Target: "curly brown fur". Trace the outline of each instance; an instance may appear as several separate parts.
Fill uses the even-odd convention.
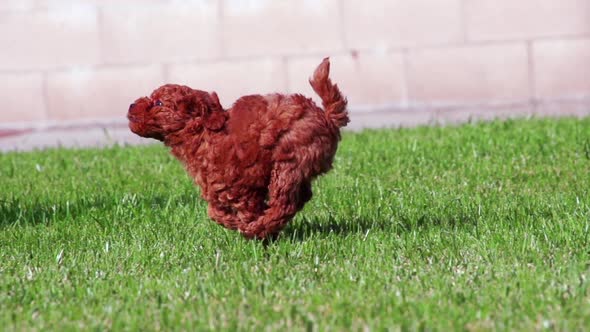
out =
[[[310,99],[298,94],[287,95],[275,94],[245,96],[237,100],[229,110],[223,109],[216,94],[192,89],[188,87],[169,84],[156,89],[149,97],[138,98],[129,108],[128,116],[130,129],[139,136],[152,138],[162,141],[171,148],[173,155],[181,161],[202,190],[202,196],[208,203],[208,213],[211,218],[225,227],[239,231],[248,238],[266,239],[275,236],[312,197],[311,181],[317,176],[330,170],[340,137],[340,129],[349,122],[345,99],[329,78],[329,59],[325,58],[315,71],[310,83],[323,102],[324,111]]]

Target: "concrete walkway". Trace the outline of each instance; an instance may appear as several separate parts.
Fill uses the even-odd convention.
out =
[[[497,119],[531,117],[559,117],[564,116],[583,117],[590,116],[590,100],[584,100],[571,103],[547,104],[532,107],[526,104],[505,105],[496,108],[482,105],[461,109],[435,109],[413,110],[409,111],[404,109],[386,108],[380,109],[372,108],[368,110],[358,109],[350,112],[351,121],[345,129],[355,131],[365,128],[402,127],[413,127],[419,125],[429,125],[438,124],[442,125],[462,123],[469,121],[483,121]],[[98,147],[110,146],[115,144],[126,145],[152,144],[156,141],[139,137],[128,130],[127,120],[119,119],[63,123],[6,125],[0,124],[0,152],[13,151],[26,151],[58,147],[75,148]]]
[[[141,138],[130,132],[126,125],[88,125],[84,126],[62,127],[31,129],[0,129],[0,151],[4,152],[11,151],[28,151],[36,149],[42,149],[58,147],[76,148],[109,146],[115,144],[123,145],[128,144],[134,145],[154,143],[155,141]]]
[[[62,124],[49,124],[34,126],[0,126],[0,152],[15,151],[26,151],[58,147],[77,148],[110,146],[114,144],[125,145],[154,144],[156,141],[139,137],[129,130],[126,121],[117,120],[110,121]],[[376,110],[359,114],[351,113],[352,122],[347,126],[345,130],[359,130],[363,128],[410,126],[432,123],[434,118],[431,112],[416,112],[412,113],[402,112],[398,114]]]

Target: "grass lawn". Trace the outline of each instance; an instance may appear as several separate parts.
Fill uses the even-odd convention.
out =
[[[590,118],[580,120],[524,120],[446,127],[369,131],[344,135],[332,173],[314,182],[314,199],[297,216],[278,241],[265,248],[261,243],[244,240],[238,233],[225,230],[207,218],[205,205],[179,163],[161,146],[111,148],[102,150],[51,150],[39,152],[0,154],[0,330],[72,330],[83,329],[148,330],[356,330],[367,328],[458,330],[582,330],[590,326]]]

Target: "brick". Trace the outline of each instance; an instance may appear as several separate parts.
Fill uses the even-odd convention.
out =
[[[177,2],[168,5],[122,6],[108,6],[103,9],[103,56],[105,62],[111,64],[168,62],[215,58],[219,55],[220,41],[218,30],[218,13],[217,2],[213,0],[203,0],[201,1]]]
[[[465,0],[466,23],[469,40],[497,40],[531,38],[546,36],[577,35],[590,33],[590,1],[585,0]]]
[[[41,121],[45,120],[45,112],[43,88],[43,79],[42,74],[35,73],[29,74],[18,74],[0,74],[0,100],[2,100],[2,112],[0,112],[0,123],[13,122],[18,122]]]
[[[271,59],[264,59],[260,60],[227,61],[204,64],[182,65],[175,65],[170,68],[168,77],[170,82],[187,85],[195,89],[207,91],[216,91],[223,106],[227,108],[231,106],[236,99],[244,95],[253,94],[263,94],[286,91],[285,82],[284,67],[282,61]]]
[[[5,11],[14,10],[29,10],[34,8],[35,6],[35,1],[33,0],[4,0],[0,1],[0,11],[2,11],[7,10]]]
[[[135,5],[140,5],[144,6],[154,4],[163,4],[169,1],[167,0],[77,0],[76,3],[88,5],[107,6]],[[65,7],[71,7],[73,0],[37,0],[36,3],[38,8],[47,9]],[[34,2],[34,0],[27,0],[31,2]]]
[[[461,17],[461,0],[374,0],[370,1],[356,0],[344,0],[343,7],[345,27],[346,44],[348,48],[371,49],[386,49],[390,47],[395,47],[456,42],[462,40]]]
[[[143,67],[122,67],[106,68],[95,70],[74,70],[50,74],[48,78],[48,106],[50,120],[72,120],[110,118],[124,120],[130,103],[139,97],[148,95],[157,87],[163,83],[162,69],[158,66],[147,66]]]
[[[314,52],[328,53],[341,50],[343,46],[341,36],[338,0],[297,1],[269,0],[246,1],[242,0],[225,0],[224,4],[223,19],[223,35],[224,49],[227,55],[232,56],[270,55],[283,54],[298,54]]]
[[[0,69],[40,69],[70,66],[89,65],[99,63],[99,44],[96,9],[89,6],[74,6],[61,10],[7,13],[0,15],[0,43],[3,47],[0,53]]]
[[[342,91],[347,97],[350,105],[369,105],[394,103],[399,104],[406,101],[403,62],[401,54],[369,54],[359,53],[354,56],[350,55],[331,57],[331,71],[330,76],[334,83],[338,84]],[[321,57],[307,57],[290,60],[288,66],[289,90],[293,93],[301,93],[311,97],[320,105],[320,100],[310,86],[308,80],[321,61]]]
[[[453,104],[493,101],[509,101],[528,100],[530,96],[528,76],[528,64],[527,51],[525,45],[515,44],[508,45],[478,46],[433,49],[408,52],[408,93],[412,103]]]
[[[536,42],[533,47],[535,75],[535,89],[537,97],[544,98],[553,98],[573,96],[590,96],[590,39],[583,40],[551,41]]]

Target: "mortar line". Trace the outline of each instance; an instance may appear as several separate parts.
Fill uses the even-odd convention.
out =
[[[49,76],[48,72],[44,71],[40,73],[42,73],[42,104],[44,109],[42,122],[45,123],[49,120],[49,99],[48,76]]]
[[[346,37],[345,21],[345,17],[344,0],[339,0],[338,3],[338,9],[339,21],[338,19],[339,26],[338,26],[340,33],[339,33],[343,49],[345,52],[349,48]]]
[[[534,55],[534,46],[532,40],[526,40],[527,50],[527,57],[528,75],[529,91],[531,108],[531,112],[536,113],[538,103],[537,98],[538,98],[536,88],[536,77]]]
[[[217,0],[217,28],[219,44],[218,45],[218,59],[223,59],[227,58],[227,53],[225,35],[225,27],[224,23],[225,13],[226,8],[224,0]]]
[[[402,105],[405,107],[409,107],[410,103],[409,82],[409,51],[408,49],[404,49],[401,53],[402,59],[402,74],[403,92],[403,96]]]
[[[460,13],[459,12],[460,18],[461,34],[462,40],[464,44],[468,44],[468,31],[467,20],[466,7],[465,0],[458,0],[460,1],[459,5],[459,9]]]

